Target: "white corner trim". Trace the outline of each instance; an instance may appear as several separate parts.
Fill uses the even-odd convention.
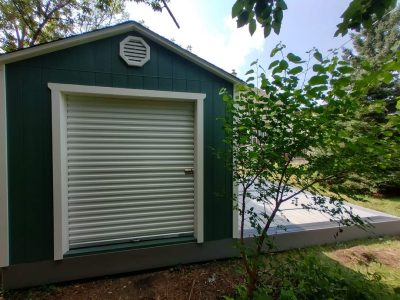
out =
[[[195,229],[194,235],[198,243],[204,243],[204,200],[203,189],[204,173],[203,169],[204,163],[204,129],[203,104],[206,94],[196,93],[176,92],[132,89],[64,84],[52,83],[47,83],[51,91],[52,113],[52,134],[53,156],[53,194],[54,220],[54,260],[61,260],[69,250],[68,236],[67,203],[67,177],[66,154],[66,100],[66,96],[71,95],[118,98],[148,100],[179,101],[189,101],[194,102],[195,116]]]
[[[9,242],[8,197],[8,180],[7,157],[7,127],[6,104],[6,82],[5,65],[0,63],[0,267],[5,267],[9,265]]]

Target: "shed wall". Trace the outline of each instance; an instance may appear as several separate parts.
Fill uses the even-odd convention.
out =
[[[63,50],[7,65],[6,71],[8,142],[9,198],[10,264],[25,263],[53,259],[53,217],[51,115],[51,95],[47,86],[48,82],[59,83],[184,92],[198,92],[207,94],[204,104],[204,226],[205,242],[232,237],[232,206],[231,201],[232,179],[223,162],[214,155],[213,149],[224,149],[222,123],[216,119],[226,114],[219,92],[222,87],[232,93],[233,85],[145,38],[151,49],[151,60],[140,68],[128,66],[119,56],[119,42],[129,35],[141,36],[134,32],[133,32]]]

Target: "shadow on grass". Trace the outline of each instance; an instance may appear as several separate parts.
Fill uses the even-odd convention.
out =
[[[349,264],[340,263],[336,260],[330,257],[331,251],[342,250],[352,253],[353,247],[358,246],[364,247],[363,249],[368,249],[369,245],[379,244],[382,240],[374,239],[368,240],[356,241],[324,247],[316,247],[282,253],[274,254],[269,267],[270,272],[265,277],[266,288],[271,290],[275,299],[349,299],[353,300],[360,299],[400,299],[400,282],[393,285],[386,284],[385,277],[388,273],[382,272],[378,264],[374,261],[373,256],[369,257],[367,255],[358,261],[351,261],[356,264],[359,263],[362,267],[362,271],[354,270]],[[383,239],[384,242],[393,242],[397,243],[400,237]]]

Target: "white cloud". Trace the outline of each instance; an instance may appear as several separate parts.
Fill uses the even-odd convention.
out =
[[[165,9],[160,13],[154,12],[147,6],[130,3],[127,5],[127,9],[130,14],[130,18],[137,21],[144,20],[146,26],[157,33],[169,39],[174,38],[176,43],[185,48],[191,44],[193,53],[222,68],[229,72],[233,69],[237,70],[240,75],[243,68],[246,70],[249,64],[248,55],[253,51],[263,51],[264,40],[261,30],[256,31],[255,36],[250,36],[247,27],[238,29],[234,20],[230,17],[231,3],[226,3],[226,10],[222,12],[216,11],[207,14],[207,9],[196,5],[205,5],[204,1],[172,0],[169,6],[181,27],[179,30]],[[209,10],[217,9],[210,5]]]

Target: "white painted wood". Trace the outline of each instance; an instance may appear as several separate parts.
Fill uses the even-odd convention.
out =
[[[6,105],[6,84],[5,65],[0,64],[0,267],[7,267],[9,264],[9,223],[8,216],[8,186],[7,151],[7,128]]]
[[[0,56],[0,62],[5,64],[15,62],[34,57],[41,55],[46,54],[65,49],[87,43],[125,33],[130,31],[134,29],[132,23],[127,23],[112,27],[101,30],[94,31],[83,34],[76,35],[71,37],[48,43],[10,53],[4,54]]]
[[[135,22],[131,20],[131,22],[75,36],[49,43],[6,54],[0,56],[0,63],[10,63],[49,53],[61,50],[113,36],[131,31],[135,31],[147,38],[157,43],[171,51],[190,61],[212,73],[232,83],[240,83],[242,81],[236,77],[188,51],[171,42],[165,38],[159,35]]]
[[[60,91],[52,90],[52,134],[53,156],[53,207],[54,229],[54,259],[59,260],[63,259],[63,255],[69,250],[68,241],[68,221],[66,217],[67,211],[67,189],[66,146],[66,113],[65,115],[66,107],[64,98]]]
[[[203,193],[204,189],[204,155],[203,151],[204,147],[204,111],[203,102],[204,98],[197,100],[196,111],[195,134],[196,134],[195,155],[195,179],[196,177],[195,186],[196,195],[195,202],[195,208],[196,212],[195,217],[195,236],[198,243],[204,243],[204,197]]]
[[[148,44],[140,37],[132,36],[127,36],[120,44],[120,55],[126,63],[130,66],[134,66],[141,67],[150,60],[150,48]]]
[[[204,241],[203,226],[203,101],[206,94],[127,89],[48,83],[52,93],[53,132],[54,218],[55,259],[62,259],[64,254],[72,247],[80,247],[94,245],[93,240],[99,238],[105,243],[119,242],[132,240],[132,234],[145,238],[168,236],[168,232],[161,232],[160,228],[165,225],[181,233],[193,233],[199,243]],[[159,222],[155,222],[150,226],[140,225],[140,218],[148,218],[155,213],[142,205],[151,198],[154,188],[160,189],[160,201],[153,204],[163,205],[168,213],[159,216]],[[175,183],[173,191],[169,185],[183,169],[179,163],[185,160],[195,162],[194,193],[186,177]],[[126,195],[142,186],[147,186],[136,198],[134,205],[127,208],[123,204],[134,195]],[[156,162],[160,159],[165,160],[169,176],[159,177],[159,166]],[[195,105],[192,116],[185,114],[185,109],[179,108],[191,102]],[[122,216],[121,212],[141,217],[132,223]],[[119,202],[106,204],[98,201],[103,197],[111,197]],[[138,154],[148,158],[145,166],[134,156]],[[188,206],[186,200],[191,196],[194,201],[194,207]],[[194,144],[194,152],[186,141],[188,136],[192,136],[192,149]],[[106,115],[110,113],[119,117],[114,122]],[[101,173],[106,170],[114,173],[111,178]],[[123,230],[121,236],[115,237],[113,230]],[[121,104],[130,102],[138,104],[123,108]],[[105,210],[111,212],[110,216],[105,218],[101,215]],[[78,211],[81,206],[90,207],[89,211]],[[127,177],[126,172],[134,172],[137,177]],[[174,133],[165,129],[169,126],[179,131]],[[86,227],[88,222],[95,222],[96,226]],[[191,122],[195,132],[186,126]],[[148,142],[158,147],[148,148]],[[102,102],[104,107],[97,105],[97,101]],[[98,226],[109,226],[105,230]],[[135,144],[128,140],[135,138]],[[159,142],[167,136],[163,144]],[[99,161],[106,165],[98,166]],[[115,145],[122,146],[115,150]],[[159,179],[159,183],[155,182],[154,178]],[[67,99],[73,99],[74,104]],[[162,112],[162,117],[156,115]],[[91,187],[95,183],[96,189]]]
[[[64,94],[73,95],[78,95],[85,96],[89,95],[99,97],[105,97],[110,96],[116,99],[121,98],[139,99],[160,100],[169,100],[174,101],[178,100],[191,101],[197,101],[205,98],[206,94],[196,93],[177,92],[133,89],[95,86],[77,85],[70,84],[48,83],[48,87],[53,91],[58,91]]]

